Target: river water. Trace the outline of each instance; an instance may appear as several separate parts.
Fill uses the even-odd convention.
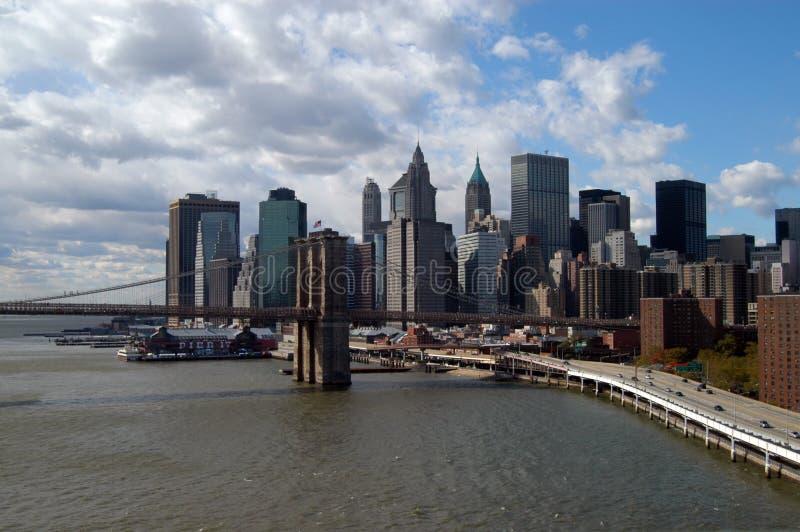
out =
[[[725,452],[710,450],[603,398],[541,386],[486,382],[460,376],[413,373],[354,376],[350,390],[322,392],[277,373],[291,363],[269,360],[206,361],[175,363],[124,363],[114,359],[114,350],[56,346],[39,337],[22,338],[21,333],[97,324],[99,318],[1,318],[0,323],[0,529],[55,529],[310,530],[340,528],[367,530],[386,528],[439,530],[471,527],[512,530],[543,529],[579,529],[792,528],[800,525],[800,487],[787,481],[763,479],[760,466],[729,462]]]

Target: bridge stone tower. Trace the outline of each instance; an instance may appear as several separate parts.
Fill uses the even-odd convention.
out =
[[[296,240],[298,257],[296,304],[297,308],[313,308],[317,313],[315,321],[297,321],[294,360],[294,380],[311,384],[332,385],[351,385],[349,351],[349,321],[347,305],[347,286],[345,266],[346,243],[347,238],[330,229],[309,234],[309,238]]]

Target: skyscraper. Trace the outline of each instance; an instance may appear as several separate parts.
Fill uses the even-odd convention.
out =
[[[372,242],[374,234],[381,221],[381,194],[379,185],[372,179],[367,177],[365,185],[362,192],[362,242]]]
[[[515,236],[510,257],[509,272],[509,303],[513,307],[524,311],[526,302],[526,294],[537,285],[546,280],[544,261],[542,255],[542,247],[538,237],[534,235]]]
[[[405,218],[411,220],[425,220],[436,221],[435,200],[436,188],[431,185],[429,169],[418,142],[415,151],[409,164],[408,169],[394,185],[389,188],[390,200],[390,220]]]
[[[579,227],[571,227],[571,248],[575,256],[581,252],[589,252],[591,243],[589,236],[590,230],[589,209],[589,205],[606,202],[615,203],[621,203],[620,197],[627,198],[616,191],[608,189],[588,189],[579,191]],[[628,221],[628,230],[629,228],[629,201],[628,204],[628,210],[621,213],[618,210],[618,218],[622,218],[621,222],[624,227],[626,212]]]
[[[704,183],[687,180],[656,181],[656,226],[657,234],[651,237],[651,246],[654,248],[675,250],[686,255],[688,261],[701,261],[707,259],[706,206],[706,188]]]
[[[566,249],[570,248],[569,235],[569,159],[562,157],[527,153],[511,157],[511,231],[513,236],[536,235],[540,240],[544,259],[549,260],[558,249]]]
[[[621,195],[617,191],[605,189],[588,189],[579,191],[579,219],[581,227],[588,233],[589,229],[589,205],[603,202],[605,197],[610,196]]]
[[[603,241],[609,230],[619,229],[618,216],[618,209],[616,205],[612,203],[601,202],[588,205],[589,215],[589,224],[588,243],[591,249],[592,245]]]
[[[459,290],[464,296],[461,307],[461,311],[468,312],[490,313],[497,312],[498,299],[497,290],[497,268],[504,246],[501,237],[497,232],[479,231],[458,236],[458,276]]]
[[[775,242],[779,245],[785,239],[800,240],[800,208],[784,208],[775,210]]]
[[[232,297],[232,307],[238,307],[249,308],[258,306],[257,295],[253,288],[253,276],[256,265],[256,260],[258,253],[258,234],[248,236],[246,253],[235,285]]]
[[[210,292],[215,292],[215,306],[223,306],[231,304],[229,300],[233,289],[233,282],[238,271],[233,276],[228,272],[221,272],[226,261],[236,261],[239,257],[239,239],[236,215],[230,212],[206,212],[201,214],[200,220],[197,225],[195,263],[195,306],[211,306]],[[229,284],[230,286],[213,286],[212,280]],[[215,266],[212,271],[212,261]]]
[[[213,192],[209,194],[188,194],[183,198],[173,200],[169,206],[169,239],[167,245],[167,304],[175,306],[193,306],[195,302],[195,277],[191,272],[195,271],[196,261],[198,223],[203,213],[212,212],[224,212],[234,215],[235,234],[239,233],[239,202],[218,200]],[[172,317],[170,321],[171,325],[177,325],[177,317]]]
[[[479,158],[476,154],[476,161],[475,168],[467,184],[465,199],[465,232],[470,232],[470,221],[473,220],[476,209],[482,210],[485,217],[491,214],[491,195],[488,182],[485,177],[480,167]]]
[[[386,233],[387,240],[386,263],[386,310],[415,311],[445,311],[445,292],[456,292],[456,287],[440,286],[451,272],[446,272],[446,245],[452,238],[452,225],[436,221],[435,198],[436,188],[431,185],[428,167],[418,142],[407,171],[389,190],[391,217]]]
[[[305,203],[297,199],[294,191],[287,188],[278,188],[269,192],[268,199],[259,203],[259,237],[258,241],[260,274],[256,280],[256,289],[259,293],[259,307],[283,307],[295,305],[296,278],[295,273],[296,263],[295,259],[296,255],[291,246],[297,238],[307,238],[307,208]]]

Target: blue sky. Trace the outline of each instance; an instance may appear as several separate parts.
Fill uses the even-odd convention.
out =
[[[411,160],[418,129],[437,193],[438,216],[462,231],[464,186],[472,170],[476,147],[493,193],[493,210],[508,217],[510,155],[548,150],[570,158],[573,205],[580,187],[617,187],[632,197],[633,228],[640,243],[647,243],[654,226],[654,181],[688,177],[708,183],[709,233],[747,232],[766,242],[773,239],[772,208],[800,206],[800,107],[797,103],[800,49],[796,28],[800,7],[796,2],[578,2],[490,0],[443,0],[389,4],[355,0],[300,3],[280,0],[244,2],[117,2],[67,1],[0,3],[0,226],[0,299],[57,292],[162,275],[167,202],[188,192],[211,190],[242,203],[242,240],[257,227],[257,204],[275,186],[291,186],[309,206],[309,218],[360,236],[360,191],[366,176],[373,176],[385,192]]]

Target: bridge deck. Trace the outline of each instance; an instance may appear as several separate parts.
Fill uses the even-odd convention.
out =
[[[281,307],[254,308],[119,304],[46,302],[0,302],[0,314],[33,315],[92,315],[115,316],[178,316],[182,317],[227,318],[275,320],[302,320],[313,321],[319,315],[315,308]],[[640,327],[636,319],[614,320],[593,320],[578,318],[547,318],[528,314],[510,313],[483,314],[471,313],[372,311],[361,311],[355,310],[348,313],[350,321],[358,324],[396,322],[458,324],[473,324],[492,323],[512,326],[533,325],[560,326],[576,326],[592,328],[631,329]]]

